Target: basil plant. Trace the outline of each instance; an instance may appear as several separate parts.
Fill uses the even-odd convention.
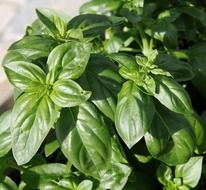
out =
[[[14,87],[14,107],[2,114],[0,120],[0,189],[5,190],[103,190],[177,190],[204,189],[206,182],[205,166],[206,136],[205,126],[206,122],[205,110],[206,100],[206,6],[205,1],[183,0],[174,1],[170,0],[92,0],[81,6],[79,15],[73,18],[60,11],[48,9],[36,9],[37,18],[31,25],[27,27],[25,35],[21,39],[10,46],[3,62],[3,66],[8,79]]]

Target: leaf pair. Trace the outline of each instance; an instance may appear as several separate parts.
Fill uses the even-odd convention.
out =
[[[192,114],[192,107],[185,91],[170,78],[162,77],[156,80],[160,90],[154,96],[159,102],[154,101],[152,97],[145,94],[132,81],[127,81],[123,86],[118,96],[118,100],[115,118],[115,123],[117,131],[129,148],[135,145],[144,136],[149,151],[152,156],[170,165],[173,165],[186,162],[191,155],[192,155],[195,148],[195,141],[199,142],[199,135],[200,131],[204,132],[202,125],[197,123],[196,127],[194,127],[193,119],[197,121]],[[202,136],[200,141],[202,142]],[[170,86],[171,84],[175,86]]]
[[[74,49],[70,50],[71,45],[66,44],[67,50],[60,48],[65,44],[61,45],[55,49],[51,53],[48,59],[49,73],[47,74],[37,66],[31,63],[19,61],[10,62],[4,65],[5,70],[9,80],[16,88],[21,89],[24,93],[17,100],[14,106],[12,114],[12,124],[11,122],[12,130],[12,148],[15,159],[19,165],[26,163],[31,159],[38,150],[41,144],[56,121],[59,115],[57,106],[64,107],[70,107],[78,105],[86,101],[90,97],[90,93],[83,90],[77,83],[70,79],[71,77],[52,78],[52,80],[48,79],[51,73],[57,73],[54,71],[61,71],[60,74],[64,72],[64,69],[68,69],[74,70],[76,66],[81,68],[82,64],[84,69],[82,69],[80,73],[78,69],[77,71],[79,76],[83,72],[86,66],[89,56],[89,52],[84,52],[82,59],[77,57],[78,52],[72,51],[79,48],[81,44],[77,42],[71,42]],[[54,55],[56,59],[52,59]],[[71,56],[74,59],[70,59]]]
[[[164,185],[166,190],[173,189],[173,188],[182,190],[180,189],[188,190],[195,187],[198,183],[200,179],[202,168],[202,164],[203,158],[200,156],[196,156],[198,157],[191,157],[188,162],[187,162],[184,164],[178,165],[175,167],[174,176],[171,168],[165,165],[161,164],[158,169],[157,172],[157,176],[159,181]]]
[[[115,138],[111,138],[108,129],[103,119],[95,107],[90,103],[86,103],[74,108],[69,108],[62,110],[60,118],[56,126],[56,133],[58,141],[64,154],[77,169],[87,175],[92,176],[100,181],[100,187],[103,189],[107,188],[110,189],[119,190],[124,186],[131,171],[130,167],[127,165],[127,161],[123,158],[122,154]]]
[[[138,57],[136,61],[133,57],[121,54],[112,54],[110,57],[114,60],[120,64],[120,74],[129,81],[125,82],[118,96],[118,101],[116,113],[115,118],[115,122],[118,133],[127,145],[130,148],[140,140],[149,129],[154,116],[155,110],[154,102],[152,96],[154,97],[162,104],[170,110],[177,113],[186,114],[193,114],[193,109],[189,97],[185,90],[176,82],[171,78],[167,77],[168,74],[151,63],[146,58]],[[146,81],[144,82],[147,76],[150,72],[153,80],[152,85]],[[147,93],[151,94],[149,96],[142,91],[142,87]],[[143,70],[144,68],[150,70]],[[143,80],[142,84],[140,80]],[[122,67],[124,70],[123,72]]]
[[[46,27],[49,32],[49,34],[53,37],[58,40],[60,40],[66,37],[67,28],[67,24],[69,20],[69,17],[61,12],[56,10],[48,9],[36,9],[36,12],[39,19]]]
[[[133,58],[128,56],[118,55],[116,56],[112,55],[112,58],[123,66],[129,72],[125,72],[125,78],[129,80],[124,83],[121,90],[118,95],[118,101],[115,116],[115,123],[118,133],[129,148],[131,148],[144,137],[145,137],[146,144],[149,151],[152,156],[170,165],[180,164],[186,162],[192,155],[195,149],[196,148],[201,149],[204,133],[204,129],[198,119],[193,112],[193,110],[190,99],[183,87],[181,86],[171,78],[165,76],[158,72],[153,77],[155,84],[155,90],[153,90],[152,96],[142,92],[141,86],[136,85],[134,78],[137,77],[129,73],[130,70],[137,70],[138,74],[141,75],[138,69],[139,69]],[[138,59],[140,65],[147,67],[147,63],[143,60]],[[159,102],[155,101],[156,98]]]

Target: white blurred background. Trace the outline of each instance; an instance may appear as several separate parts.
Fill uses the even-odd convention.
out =
[[[36,17],[35,12],[35,8],[52,8],[62,10],[66,12],[70,16],[74,16],[78,14],[78,10],[81,5],[88,0],[0,0],[0,63],[5,55],[8,48],[10,44],[22,37],[26,28]],[[12,95],[12,87],[8,82],[0,64],[0,113],[4,108],[1,108],[7,106],[7,105]]]

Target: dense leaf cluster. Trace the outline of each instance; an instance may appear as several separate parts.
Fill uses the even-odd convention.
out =
[[[25,36],[20,40],[11,45],[4,59],[3,64],[8,79],[15,88],[15,103],[12,109],[1,115],[0,120],[0,189],[7,190],[11,189],[30,190],[35,189],[50,190],[153,190],[162,188],[166,190],[188,190],[194,188],[199,189],[206,178],[204,159],[206,148],[205,114],[203,109],[197,109],[195,94],[204,105],[206,94],[206,10],[205,1],[181,0],[174,1],[170,0],[92,0],[81,7],[79,16],[71,18],[59,11],[47,9],[36,9],[38,19],[27,28]],[[14,179],[11,175],[19,172],[19,179]]]

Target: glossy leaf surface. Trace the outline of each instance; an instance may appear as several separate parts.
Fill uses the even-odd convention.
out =
[[[47,35],[35,35],[31,36],[26,36],[24,37],[20,40],[12,44],[9,48],[9,50],[14,50],[17,52],[18,52],[26,58],[32,60],[44,57],[47,57],[52,49],[56,46],[57,46],[57,42],[54,39]]]
[[[30,168],[23,173],[22,178],[25,183],[34,188],[39,188],[43,185],[48,181],[51,181],[59,178],[60,177],[68,176],[69,175],[67,169],[66,170],[66,165],[57,163],[54,163],[50,164],[46,164],[40,165]]]
[[[57,78],[62,79],[76,79],[80,77],[83,73],[87,65],[90,56],[90,52],[91,48],[90,44],[81,42],[69,42],[58,46],[51,52],[48,58],[48,61],[49,73],[47,77],[47,80],[49,84],[53,84]]]
[[[115,118],[115,122],[116,128],[119,134],[129,148],[130,148],[134,145],[143,137],[145,133],[149,130],[154,113],[154,106],[151,97],[144,94],[132,81],[127,81],[129,82],[124,83],[122,88],[118,96],[118,100]]]
[[[92,181],[88,180],[86,180],[82,181],[78,186],[77,189],[80,190],[92,190],[93,185]]]
[[[170,184],[173,178],[172,169],[166,165],[164,164],[160,164],[157,170],[156,174],[158,179],[160,183],[166,186],[168,186],[169,182]]]
[[[11,111],[8,111],[6,112],[0,116],[0,157],[2,157],[8,153],[11,148],[11,134],[10,130],[11,124]]]
[[[85,173],[93,176],[96,178],[98,178],[100,169],[107,168],[108,164],[111,159],[111,142],[109,133],[107,128],[105,124],[100,115],[93,105],[89,103],[84,103],[86,104],[82,104],[78,107],[66,109],[62,111],[60,119],[57,124],[56,129],[57,137],[64,155],[67,157],[76,168]]]
[[[112,59],[118,63],[122,66],[123,66],[130,70],[131,69],[136,69],[137,71],[138,67],[138,66],[136,62],[134,57],[132,56],[130,56],[126,54],[122,54],[118,53],[119,54],[111,54],[110,57]]]
[[[113,137],[112,140],[112,157],[111,162],[109,168],[105,171],[102,172],[100,183],[100,187],[103,189],[105,188],[109,189],[118,190],[122,189],[125,185],[131,172],[131,169],[126,159],[121,146],[118,141],[117,138]]]
[[[12,116],[12,122],[11,126],[12,134],[12,149],[14,157],[18,164],[21,165],[26,163],[31,160],[31,158],[35,155],[46,136],[51,128],[54,124],[58,117],[58,113],[54,104],[48,96],[41,97],[39,94],[26,93],[21,96],[17,100],[13,109]]]
[[[69,17],[65,14],[60,11],[55,10],[51,9],[46,9],[42,8],[40,9],[36,9],[36,12],[38,17],[43,24],[47,27],[50,32],[51,30],[52,36],[53,36],[58,39],[58,38],[63,37],[65,36],[67,29],[67,22],[69,21]]]
[[[8,63],[4,66],[5,71],[10,82],[17,88],[18,88],[23,91],[28,92],[32,92],[43,91],[45,87],[46,75],[42,69],[37,66],[33,64],[28,62],[19,61],[16,61]]]
[[[174,57],[170,55],[164,54],[160,54],[157,59],[156,61],[158,66],[163,69],[171,73],[174,78],[178,81],[186,81],[190,80],[194,77],[194,73],[191,66],[188,63],[181,61]]]
[[[96,105],[98,109],[108,117],[113,120],[114,120],[114,115],[116,108],[116,102],[117,102],[116,98],[115,98],[121,87],[120,85],[122,82],[122,78],[116,73],[117,69],[116,65],[111,62],[105,57],[101,55],[92,55],[86,70],[84,74],[80,79],[79,81],[82,86],[83,86],[88,90],[92,92],[91,101]]]
[[[160,40],[160,41],[164,42],[164,45],[169,48],[175,48],[177,45],[177,31],[176,27],[172,24],[168,22],[155,22],[154,24],[150,24],[149,26],[149,30],[145,32],[150,35],[156,39]]]
[[[59,145],[56,139],[57,138],[53,139],[45,145],[44,152],[45,152],[45,156],[47,157],[53,154],[59,147]]]
[[[80,8],[80,14],[70,19],[66,14],[57,10],[41,8],[36,9],[37,19],[26,28],[25,35],[19,40],[10,46],[2,64],[10,81],[14,87],[14,105],[13,110],[0,116],[0,189],[7,190],[105,190],[175,190],[204,189],[204,184],[206,177],[205,155],[206,151],[205,105],[206,89],[205,85],[206,77],[205,65],[206,61],[206,4],[201,0],[180,0],[176,1],[164,0],[90,0]],[[5,107],[12,106],[9,101],[0,106],[0,114]],[[6,91],[2,90],[3,99]]]
[[[199,153],[203,153],[201,152],[204,151],[206,143],[205,145],[205,134],[206,136],[205,126],[203,122],[201,120],[197,113],[192,114],[194,115],[185,115],[185,117],[188,121],[189,122],[191,127],[193,131],[195,136],[196,145],[197,150],[195,150]]]
[[[17,186],[14,181],[10,178],[6,176],[2,179],[1,178],[0,189],[3,190],[18,190]]]
[[[69,29],[74,29],[81,28],[83,32],[85,37],[96,36],[97,36],[104,33],[106,29],[119,24],[122,22],[123,22],[124,19],[125,18],[112,16],[108,17],[104,15],[88,14],[83,14],[85,15],[80,15],[75,17],[69,21],[68,25]]]
[[[191,157],[189,161],[186,163],[181,165],[177,165],[175,169],[175,177],[182,178],[183,180],[183,184],[189,186],[190,188],[194,188],[198,183],[200,179],[201,175],[202,167],[203,158],[202,156],[199,156],[195,157]]]
[[[73,107],[83,103],[87,101],[91,95],[91,92],[87,91],[85,91],[75,82],[71,80],[58,80],[58,81],[54,83],[52,91],[50,95],[51,98],[53,102],[57,105],[61,107]]]
[[[155,77],[156,86],[157,86],[156,90],[156,94],[153,96],[157,99],[166,107],[171,110],[178,113],[190,114],[194,111],[193,110],[189,96],[185,90],[182,86],[172,79],[167,77]]]
[[[80,13],[83,14],[93,13],[98,14],[106,14],[110,12],[110,11],[114,11],[120,7],[122,3],[122,1],[120,0],[112,0],[114,1],[107,0],[101,1],[103,0],[93,0],[90,2],[88,2],[82,5],[80,9]]]
[[[2,62],[2,64],[3,66],[11,62],[16,61],[22,61],[27,62],[28,60],[22,55],[17,51],[13,50],[9,50],[5,56]]]
[[[160,160],[169,165],[175,165],[185,163],[192,156],[195,146],[195,141],[193,132],[191,129],[190,125],[186,119],[182,115],[172,112],[161,106],[157,110],[151,125],[151,129],[146,133],[145,138],[146,144],[149,151],[153,157]]]

